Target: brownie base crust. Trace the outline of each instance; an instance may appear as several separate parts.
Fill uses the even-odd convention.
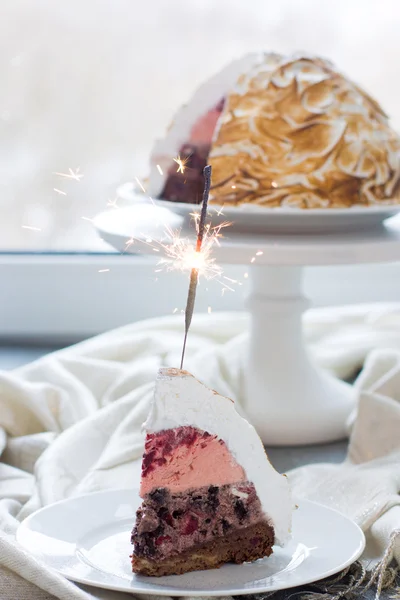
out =
[[[206,543],[191,548],[181,553],[162,560],[152,560],[132,554],[132,571],[139,574],[157,577],[185,573],[191,571],[219,568],[224,564],[229,562],[238,564],[255,561],[260,558],[267,557],[272,554],[272,546],[274,542],[274,530],[266,521],[233,531],[222,537],[218,537]]]

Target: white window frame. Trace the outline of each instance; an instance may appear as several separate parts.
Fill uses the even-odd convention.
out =
[[[179,273],[155,273],[156,266],[153,259],[145,256],[123,256],[112,253],[108,255],[12,254],[0,254],[0,340],[21,340],[73,342],[137,320],[169,314],[184,307],[187,291],[187,277]],[[304,291],[315,306],[384,301],[400,301],[400,263],[395,264],[305,268]],[[240,279],[244,284],[233,293],[227,292],[222,297],[220,285],[215,282],[203,282],[199,287],[195,312],[206,312],[211,305],[211,310],[245,310],[245,300],[250,288],[249,279],[244,279],[244,272],[249,268],[229,266],[224,270],[228,276]]]

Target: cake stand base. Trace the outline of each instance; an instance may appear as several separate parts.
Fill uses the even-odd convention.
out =
[[[355,393],[352,386],[336,379],[313,364],[306,350],[303,337],[301,315],[309,303],[302,294],[302,268],[287,266],[264,266],[251,267],[252,291],[248,299],[248,305],[251,315],[250,341],[244,409],[250,421],[254,424],[264,443],[270,445],[299,445],[326,442],[342,439],[346,436],[345,423],[355,404]]]

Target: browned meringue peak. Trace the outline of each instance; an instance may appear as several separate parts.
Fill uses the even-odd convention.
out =
[[[338,73],[329,61],[303,56],[287,58],[274,54],[264,54],[264,60],[239,77],[235,89],[229,94],[212,144],[209,161],[213,169],[212,203],[251,203],[273,207],[289,205],[304,208],[337,208],[355,205],[392,204],[400,202],[400,139],[390,127],[387,117],[378,103],[356,85]]]

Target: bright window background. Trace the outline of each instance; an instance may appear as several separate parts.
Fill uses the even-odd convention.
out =
[[[176,109],[189,98],[196,86],[231,60],[249,51],[273,51],[287,53],[300,50],[332,59],[341,70],[367,89],[385,108],[395,128],[400,129],[400,78],[398,72],[400,53],[400,0],[0,0],[0,340],[66,341],[79,339],[139,319],[182,311],[187,293],[187,277],[177,273],[156,273],[152,258],[109,255],[112,249],[98,238],[89,219],[104,210],[116,210],[106,204],[114,199],[118,185],[146,175],[147,159],[154,138],[163,134]],[[398,264],[306,268],[305,291],[315,305],[400,300],[400,268]],[[241,288],[222,297],[219,284],[200,285],[195,311],[244,309],[250,280],[244,278],[244,267],[226,266],[225,275],[243,280]],[[56,174],[78,173],[77,181]],[[61,255],[73,251],[79,255]]]
[[[287,52],[302,50],[323,55],[333,60],[339,68],[362,85],[383,104],[395,127],[400,128],[400,79],[398,75],[400,52],[400,2],[396,0],[337,0],[331,3],[315,0],[69,0],[65,2],[50,0],[1,0],[0,28],[0,250],[76,250],[107,251],[107,246],[98,239],[87,219],[105,208],[120,183],[146,174],[146,161],[153,139],[163,132],[177,107],[187,99],[198,84],[232,59],[248,51],[269,50]],[[83,177],[79,182],[55,175],[79,168]],[[24,226],[41,229],[33,231]]]

